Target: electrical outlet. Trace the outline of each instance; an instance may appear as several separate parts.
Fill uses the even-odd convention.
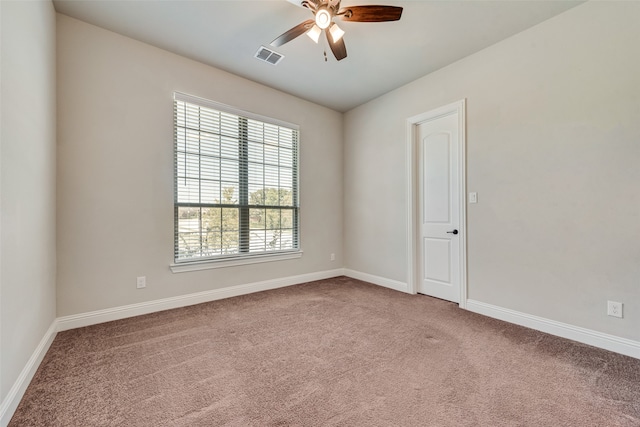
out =
[[[335,255],[336,254],[332,253],[330,255],[330,261],[335,261]]]
[[[621,318],[623,317],[623,303],[619,302],[612,301],[608,301],[607,304],[607,315],[609,316]]]
[[[139,276],[141,277],[137,277],[136,285],[137,289],[141,289],[146,287],[146,276]]]

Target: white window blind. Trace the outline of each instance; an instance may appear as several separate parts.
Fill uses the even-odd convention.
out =
[[[180,93],[174,94],[175,164],[175,192],[174,201],[175,223],[175,262],[225,259],[277,252],[299,250],[298,149],[299,132],[296,126],[238,111],[226,106]]]

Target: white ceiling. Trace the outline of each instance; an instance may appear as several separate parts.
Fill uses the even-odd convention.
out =
[[[206,1],[172,0],[123,1],[119,0],[53,0],[58,12],[170,51],[339,111],[344,112],[385,93],[559,14],[582,2],[554,0],[529,1],[513,0],[491,1],[476,0],[458,1],[449,0],[437,1],[343,0],[342,5],[384,4],[404,7],[401,21],[384,23],[361,23],[336,21],[346,33],[344,37],[348,54],[346,59],[337,63],[325,41],[317,45],[304,35],[274,50],[286,56],[276,67],[253,57],[260,45],[268,47],[270,42],[282,33],[312,16],[310,11],[284,0],[210,0]],[[328,59],[325,63],[323,52],[326,48]]]

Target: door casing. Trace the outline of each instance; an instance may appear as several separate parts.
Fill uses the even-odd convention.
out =
[[[408,201],[407,236],[408,246],[407,251],[408,293],[417,294],[419,276],[418,272],[420,267],[418,257],[419,252],[417,247],[419,243],[418,206],[419,206],[418,181],[419,162],[416,138],[417,134],[417,126],[421,123],[451,114],[457,114],[460,143],[458,156],[459,168],[459,189],[458,187],[460,214],[460,223],[459,227],[460,241],[459,266],[460,272],[460,300],[459,306],[466,309],[467,291],[467,238],[466,215],[466,119],[465,114],[466,100],[464,99],[412,117],[407,119],[407,175]]]

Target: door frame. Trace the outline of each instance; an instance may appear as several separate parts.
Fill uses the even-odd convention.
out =
[[[416,139],[417,133],[417,126],[422,123],[452,114],[458,114],[458,131],[460,142],[458,157],[459,166],[459,186],[458,190],[460,211],[459,237],[460,241],[459,265],[460,273],[460,295],[459,308],[466,308],[467,296],[467,253],[466,198],[466,99],[458,101],[412,117],[407,119],[407,176],[408,200],[407,236],[408,246],[407,250],[408,292],[412,294],[417,294],[420,265],[417,258],[419,254],[418,247],[419,240],[417,234],[419,230],[418,221],[418,212],[419,200],[417,176],[419,169]]]

